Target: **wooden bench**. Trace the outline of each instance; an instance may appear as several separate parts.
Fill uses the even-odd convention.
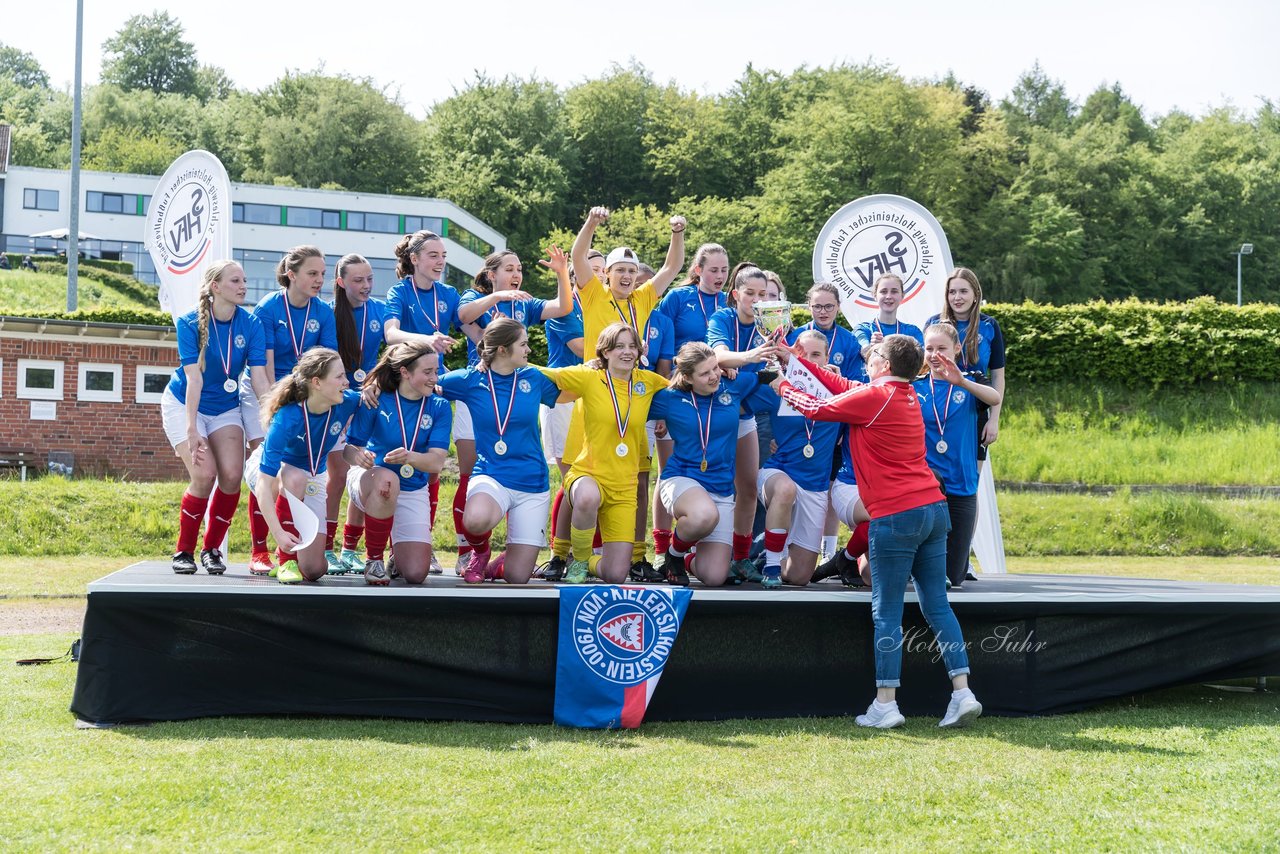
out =
[[[36,464],[36,457],[34,452],[24,449],[0,448],[0,470],[19,470],[21,482],[26,482],[28,468]]]

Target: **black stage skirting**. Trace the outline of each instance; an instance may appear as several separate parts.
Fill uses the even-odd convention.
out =
[[[256,714],[340,715],[546,723],[552,720],[558,621],[558,588],[548,584],[467,586],[450,574],[419,587],[370,588],[354,575],[289,587],[249,576],[241,564],[222,577],[175,576],[164,562],[131,565],[90,585],[72,711],[83,720],[102,723]],[[986,576],[951,595],[971,656],[973,687],[990,715],[1027,715],[1066,712],[1136,692],[1204,681],[1280,674],[1280,588],[1077,576]],[[708,720],[747,717],[836,716],[863,710],[874,694],[870,592],[845,590],[833,582],[773,592],[753,585],[722,590],[702,589],[694,582],[695,595],[645,720]],[[926,624],[909,592],[900,706],[907,715],[941,715],[951,687]]]

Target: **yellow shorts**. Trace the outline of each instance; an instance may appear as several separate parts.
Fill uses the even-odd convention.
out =
[[[597,524],[600,530],[602,542],[633,542],[635,538],[637,507],[637,494],[634,487],[622,488],[612,488],[596,482],[601,494],[601,504],[597,514]],[[571,507],[573,502],[573,487],[580,478],[588,476],[586,473],[571,469],[564,481],[565,495]]]

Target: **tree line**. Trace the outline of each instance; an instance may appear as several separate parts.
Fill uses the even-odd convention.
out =
[[[688,216],[690,244],[712,240],[779,273],[795,289],[810,283],[813,240],[824,221],[845,202],[874,192],[907,195],[928,207],[946,228],[955,261],[978,270],[988,299],[1064,304],[1102,298],[1181,300],[1203,295],[1235,300],[1235,251],[1246,241],[1256,246],[1245,262],[1246,300],[1275,302],[1280,295],[1280,111],[1267,99],[1251,110],[1226,105],[1197,116],[1178,111],[1148,117],[1117,84],[1101,86],[1079,104],[1037,64],[1001,99],[957,79],[907,80],[889,66],[841,65],[781,72],[748,66],[727,92],[708,95],[659,81],[635,61],[565,89],[534,77],[476,78],[417,120],[395,92],[366,79],[313,71],[292,71],[258,92],[241,90],[216,66],[200,64],[178,21],[160,13],[132,17],[104,46],[103,82],[85,91],[83,167],[158,175],[187,148],[202,147],[219,156],[234,181],[445,197],[495,226],[529,265],[549,240],[566,241],[591,204],[616,209],[600,241],[628,241],[647,258],[661,259],[665,220],[672,212]],[[13,124],[12,164],[65,168],[69,162],[71,103],[29,54],[0,44],[0,121]]]

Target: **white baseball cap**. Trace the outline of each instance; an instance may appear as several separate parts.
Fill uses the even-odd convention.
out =
[[[639,265],[640,261],[635,252],[630,247],[617,247],[610,252],[606,259],[605,270],[611,268],[614,264],[622,262],[627,262]]]

